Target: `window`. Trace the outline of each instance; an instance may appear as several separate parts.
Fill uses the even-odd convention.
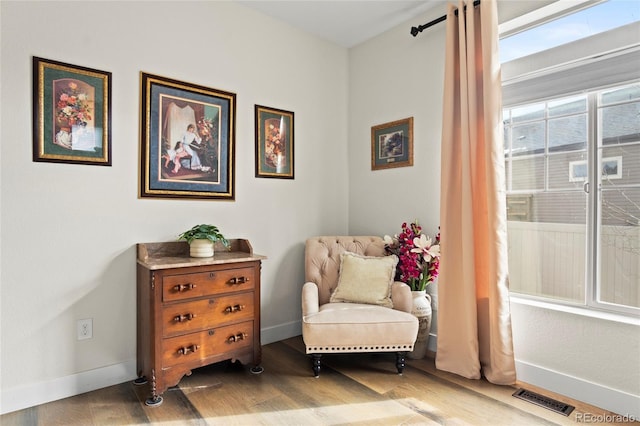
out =
[[[612,309],[640,309],[640,83],[623,86],[509,108],[503,111],[504,123],[511,291],[519,293]]]
[[[510,35],[501,40],[500,47],[501,62],[505,62],[546,50],[638,21],[640,17],[640,3],[636,1],[622,0],[609,0],[544,23],[526,31]],[[555,4],[550,7],[557,7]]]
[[[555,2],[501,25],[504,137],[508,224],[510,288],[512,292],[553,302],[638,315],[640,311],[640,41],[637,36],[640,29],[640,3],[617,0],[598,2],[578,0],[574,2]],[[577,28],[575,37],[568,39],[565,34]]]

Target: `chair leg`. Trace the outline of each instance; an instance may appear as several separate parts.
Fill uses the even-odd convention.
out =
[[[405,358],[406,352],[397,352],[396,357],[396,367],[399,375],[402,375],[405,367]]]
[[[311,356],[312,360],[312,364],[314,375],[317,379],[318,378],[320,373],[321,367],[320,368],[321,362],[320,363],[321,355],[322,354],[312,354]]]

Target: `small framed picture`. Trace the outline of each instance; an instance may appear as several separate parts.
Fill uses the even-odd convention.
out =
[[[33,56],[33,162],[44,162],[111,166],[111,73],[103,71],[41,58]]]
[[[294,179],[294,112],[259,105],[255,105],[255,177],[271,178]]]
[[[235,120],[236,94],[141,72],[141,102],[140,197],[235,200],[234,186]]]
[[[371,169],[376,170],[389,168],[413,166],[413,117],[408,118],[371,127]]]

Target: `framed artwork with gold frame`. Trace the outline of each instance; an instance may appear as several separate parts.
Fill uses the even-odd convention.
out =
[[[294,179],[294,112],[255,104],[255,177]]]
[[[235,128],[236,94],[142,72],[141,81],[140,192],[140,197],[234,200],[235,172]]]
[[[111,73],[94,69],[41,58],[33,56],[33,162],[44,162],[111,166]]]
[[[405,119],[395,121],[374,126],[371,129],[371,170],[377,170],[391,168],[413,166],[413,116]]]

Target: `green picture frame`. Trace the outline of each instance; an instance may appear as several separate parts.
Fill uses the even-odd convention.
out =
[[[294,112],[255,104],[255,177],[266,178],[294,179],[294,170],[295,166],[294,157]]]
[[[37,57],[33,57],[33,162],[43,162],[111,166],[111,73],[109,72]]]

